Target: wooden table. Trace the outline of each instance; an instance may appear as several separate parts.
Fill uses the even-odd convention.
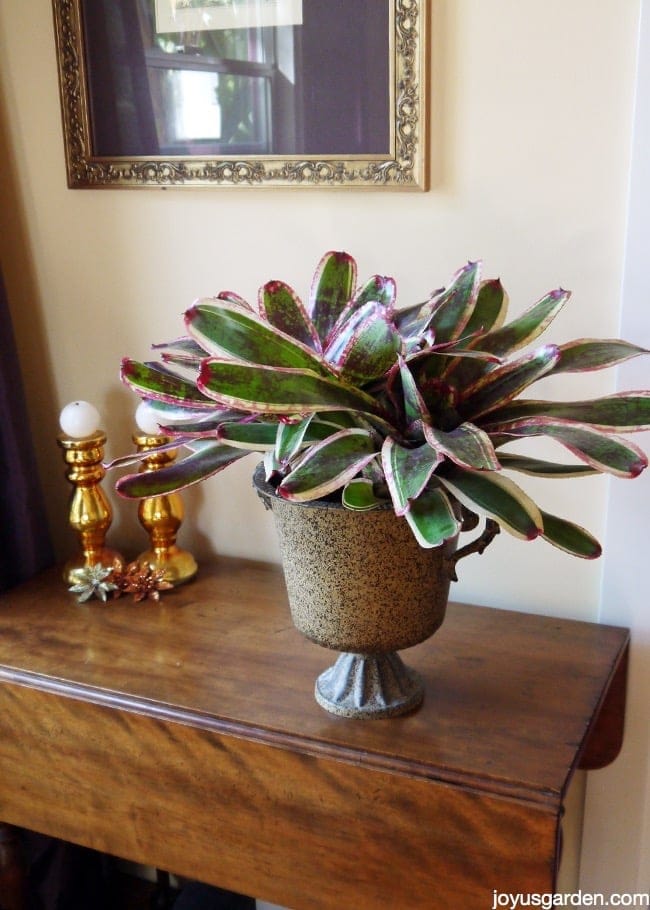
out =
[[[443,627],[431,640],[404,653],[406,661],[423,675],[426,686],[425,706],[413,715],[387,720],[352,720],[329,715],[313,701],[314,680],[336,656],[303,639],[291,625],[281,571],[275,566],[223,558],[191,584],[165,594],[161,602],[134,603],[130,598],[79,605],[52,571],[0,597],[0,820],[301,910],[492,908],[494,891],[547,892],[553,889],[557,871],[563,798],[575,768],[602,766],[615,758],[622,738],[628,634],[624,629],[452,603]]]

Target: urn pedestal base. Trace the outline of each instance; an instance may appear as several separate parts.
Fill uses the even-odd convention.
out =
[[[397,653],[392,652],[384,654],[370,654],[342,653],[333,665],[318,677],[315,688],[315,700],[329,712],[342,716],[360,718],[377,718],[401,715],[419,707],[424,698],[424,686],[418,674],[406,666]]]

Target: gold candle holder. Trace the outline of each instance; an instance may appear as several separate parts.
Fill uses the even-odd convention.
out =
[[[63,578],[70,585],[77,584],[84,569],[99,565],[104,567],[121,569],[124,565],[124,559],[119,553],[105,545],[106,534],[112,522],[112,512],[111,507],[100,485],[105,473],[102,463],[106,436],[103,431],[97,430],[87,436],[76,438],[61,433],[57,439],[58,445],[63,449],[65,462],[68,467],[66,477],[74,487],[70,503],[69,524],[79,534],[80,552],[65,564]]]
[[[192,554],[176,545],[176,538],[184,517],[184,508],[181,496],[177,492],[150,497],[140,501],[138,509],[138,519],[149,535],[151,547],[137,558],[138,565],[145,565],[154,570],[164,570],[163,580],[176,586],[188,581],[195,576],[198,566]],[[177,450],[151,451],[169,442],[169,437],[162,435],[134,434],[133,439],[138,451],[144,454],[141,471],[154,471],[174,462]]]

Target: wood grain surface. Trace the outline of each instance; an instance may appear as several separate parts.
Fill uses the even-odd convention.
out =
[[[336,656],[303,639],[291,625],[280,569],[242,560],[222,559],[192,583],[165,595],[161,603],[126,600],[79,605],[52,572],[0,598],[0,819],[303,910],[393,907],[434,910],[492,906],[492,891],[548,891],[554,886],[563,795],[583,753],[601,763],[612,760],[621,743],[627,630],[506,611],[451,604],[444,626],[427,642],[401,654],[425,679],[425,705],[413,715],[381,721],[354,720],[327,715],[313,700],[314,680]]]

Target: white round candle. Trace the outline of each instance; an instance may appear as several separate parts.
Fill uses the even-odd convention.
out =
[[[98,430],[101,418],[97,409],[91,404],[85,401],[72,401],[62,409],[59,419],[60,427],[64,434],[72,438],[83,438],[92,435]]]
[[[142,433],[149,436],[160,436],[161,432],[159,425],[158,415],[156,413],[146,401],[142,401],[136,410],[135,415],[135,419],[138,426]]]

